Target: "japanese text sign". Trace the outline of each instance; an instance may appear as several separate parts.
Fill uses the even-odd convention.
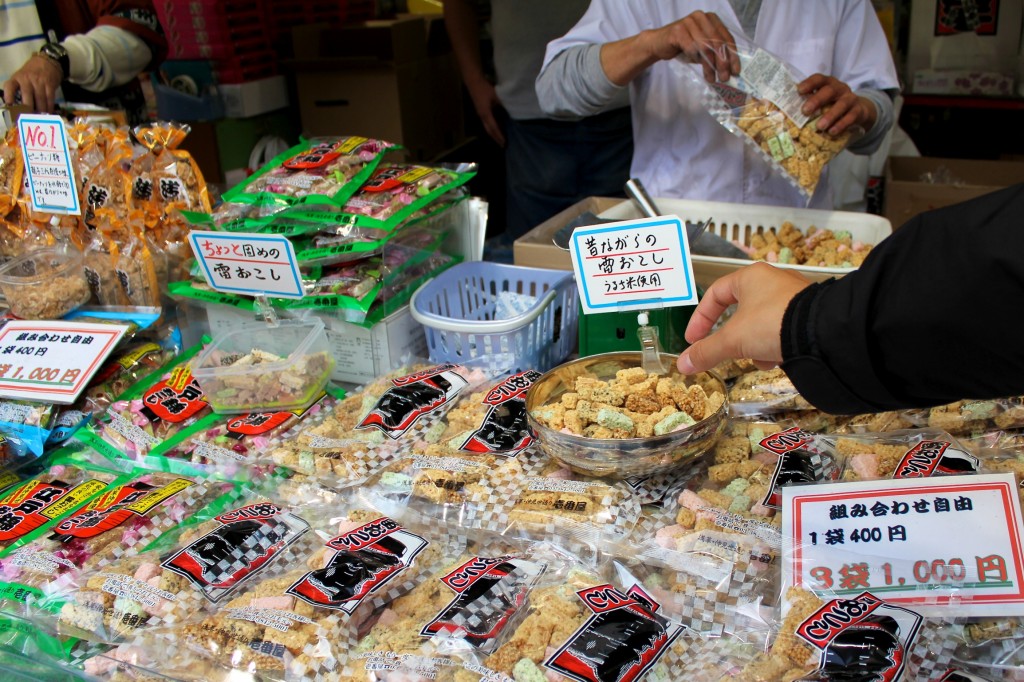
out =
[[[576,229],[570,240],[570,252],[584,313],[612,312],[692,305],[697,304],[697,294],[684,223],[676,216],[662,216],[654,218],[626,221]]]
[[[127,330],[128,325],[64,322],[59,321],[14,321],[7,322],[0,332],[0,397],[33,400],[64,404],[74,402],[107,357],[112,352]]]
[[[954,612],[958,616],[1010,616],[1024,614],[1024,559],[1021,541],[1021,510],[1013,474],[992,474],[783,487],[784,584],[801,585],[818,593],[842,598],[868,590],[888,602],[909,605],[926,616]]]
[[[23,115],[17,120],[26,176],[33,207],[35,211],[80,215],[79,194],[68,146],[65,124],[59,116],[41,115]]]
[[[293,247],[289,240],[280,236],[202,231],[192,231],[189,237],[190,244],[208,283],[215,290],[240,294],[261,295],[290,298],[303,298],[302,282]]]

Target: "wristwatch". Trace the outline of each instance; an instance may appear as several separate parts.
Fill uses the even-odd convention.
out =
[[[69,76],[70,68],[69,56],[65,47],[57,42],[46,42],[40,47],[39,54],[49,59],[54,62],[61,68],[63,80]]]

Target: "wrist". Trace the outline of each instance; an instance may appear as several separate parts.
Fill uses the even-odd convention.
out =
[[[39,57],[47,61],[56,67],[60,73],[61,80],[67,79],[70,73],[70,61],[68,52],[61,43],[49,42],[44,44],[36,54]]]

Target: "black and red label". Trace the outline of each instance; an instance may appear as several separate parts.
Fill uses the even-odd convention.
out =
[[[11,491],[0,499],[0,543],[6,543],[25,535],[51,520],[41,512],[64,496],[72,487],[60,481],[44,481],[30,480]]]
[[[468,381],[456,371],[456,365],[446,364],[393,380],[393,386],[384,393],[370,412],[363,419],[356,428],[375,427],[391,439],[398,439],[420,418],[437,410],[450,402],[468,385]]]
[[[979,460],[971,454],[952,447],[949,441],[924,440],[917,444],[905,453],[893,474],[893,479],[922,478],[940,475],[956,475],[976,473],[980,466]]]
[[[525,395],[530,386],[542,375],[538,371],[531,370],[513,375],[496,386],[488,393],[483,402],[488,408],[487,414],[479,429],[470,435],[460,448],[465,451],[483,454],[495,454],[510,457],[517,455],[533,441],[527,425]]]
[[[545,667],[579,682],[632,682],[641,678],[667,650],[682,631],[682,626],[656,613],[660,606],[636,587],[631,589],[627,595],[608,584],[577,591],[577,595],[594,614],[581,628],[544,663]]]
[[[333,141],[327,141],[316,144],[283,162],[282,167],[289,170],[297,171],[314,170],[325,166],[342,155],[341,149],[349,141],[345,138]]]
[[[510,556],[496,557],[474,557],[440,580],[457,595],[437,616],[423,627],[420,634],[428,638],[441,633],[457,634],[463,641],[482,651],[488,652],[496,648],[500,634],[524,604],[529,591],[544,569],[544,565]]]
[[[171,423],[179,423],[193,417],[208,406],[203,392],[187,367],[182,367],[177,369],[166,379],[159,382],[148,390],[143,396],[143,414],[152,421],[165,421]]]
[[[401,574],[428,544],[425,539],[406,530],[391,519],[383,517],[328,541],[327,546],[335,551],[324,567],[309,572],[288,588],[287,592],[315,606],[340,610],[352,614],[365,598]]]
[[[186,578],[201,591],[205,598],[212,602],[218,602],[279,557],[287,547],[309,529],[309,525],[302,519],[269,502],[242,507],[215,517],[222,525],[192,543],[163,562],[162,566]]]
[[[832,599],[810,616],[797,629],[796,634],[821,652],[818,671],[824,675],[812,679],[830,679],[832,675],[842,675],[842,679],[855,679],[859,682],[891,682],[900,678],[905,668],[906,659],[922,623],[922,617],[913,611],[887,603],[866,592],[853,599]]]
[[[782,487],[789,485],[796,485],[839,480],[842,473],[842,466],[840,461],[831,450],[831,443],[802,430],[797,426],[761,439],[760,446],[780,456],[774,472],[770,488],[762,503],[766,507],[781,509],[782,499]]]
[[[137,481],[117,487],[101,495],[57,525],[53,530],[60,541],[66,541],[72,538],[92,538],[117,527],[133,516],[143,516],[155,507],[194,483],[186,479],[178,479],[162,487],[155,487],[146,483]]]
[[[227,435],[239,440],[248,437],[263,435],[285,424],[290,420],[295,418],[295,413],[286,411],[284,412],[266,412],[245,414],[230,419],[226,427]]]

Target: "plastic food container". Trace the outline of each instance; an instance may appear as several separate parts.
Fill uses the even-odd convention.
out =
[[[243,326],[217,337],[192,361],[192,371],[213,410],[219,413],[239,413],[255,411],[286,411],[304,407],[313,402],[327,383],[335,362],[330,352],[324,322],[316,317],[308,320],[286,320],[272,326],[264,323]]]
[[[41,249],[12,260],[0,267],[0,287],[13,314],[24,319],[59,319],[86,303],[91,298],[91,291],[84,271],[82,253],[70,246],[59,246]]]
[[[728,411],[727,398],[714,413],[687,427],[661,435],[639,438],[592,438],[546,427],[534,416],[535,410],[560,400],[562,395],[573,391],[577,377],[586,376],[604,380],[614,379],[619,370],[641,366],[641,352],[616,352],[581,358],[561,365],[543,375],[529,389],[526,396],[527,422],[540,450],[554,460],[580,474],[617,479],[646,476],[685,468],[693,464],[716,443],[726,426]],[[698,378],[726,396],[726,388],[721,379],[709,372],[687,378],[688,385]],[[662,365],[670,369],[667,376],[681,378],[675,367],[676,356],[662,353]]]

